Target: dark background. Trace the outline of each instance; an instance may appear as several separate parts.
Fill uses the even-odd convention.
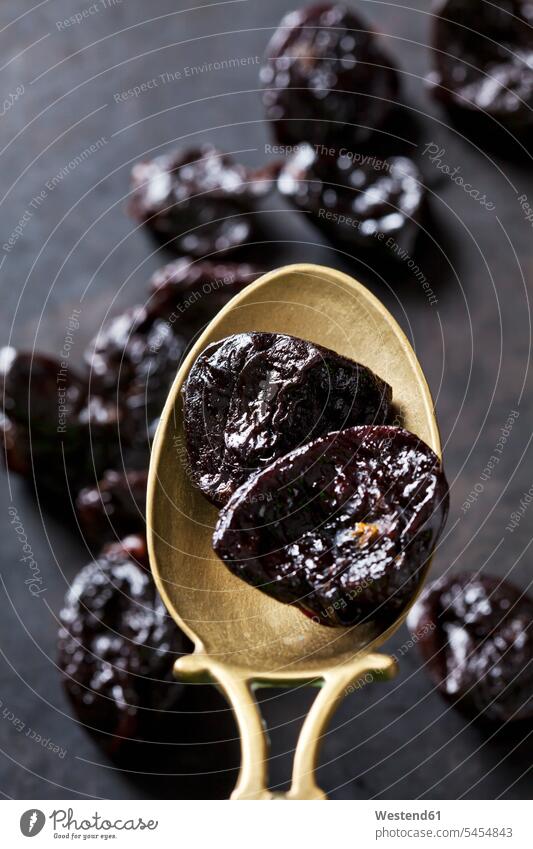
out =
[[[49,193],[0,267],[0,342],[59,354],[72,306],[82,309],[73,358],[77,359],[105,316],[144,298],[148,275],[166,260],[123,213],[131,162],[184,141],[209,141],[253,164],[263,163],[269,138],[258,91],[258,64],[194,75],[117,103],[114,94],[162,74],[226,58],[261,55],[273,27],[290,7],[286,0],[226,2],[180,11],[191,4],[166,0],[144,3],[122,0],[61,32],[55,23],[92,4],[50,0],[29,11],[17,0],[4,0],[0,7],[2,98],[24,84],[24,92],[0,120],[1,233],[3,242],[45,182],[102,135],[107,142]],[[376,271],[327,245],[315,229],[274,195],[263,223],[271,245],[258,253],[264,269],[290,261],[314,261],[339,267],[359,277],[381,298],[407,332],[424,367],[436,401],[452,493],[451,516],[432,568],[435,575],[450,569],[478,569],[504,576],[526,589],[531,579],[531,517],[527,512],[513,534],[504,529],[532,482],[529,288],[533,275],[533,234],[517,199],[524,192],[533,203],[533,177],[530,161],[516,161],[510,145],[504,155],[493,154],[463,134],[431,100],[422,81],[432,62],[427,46],[431,19],[425,0],[413,0],[411,9],[377,0],[358,1],[352,5],[379,26],[402,69],[404,112],[397,132],[407,134],[428,186],[430,206],[415,258],[439,300],[433,307],[403,266]],[[177,718],[182,742],[165,758],[165,777],[120,771],[110,763],[71,715],[55,664],[56,619],[67,585],[89,555],[67,520],[51,516],[46,503],[38,504],[20,479],[3,479],[0,520],[2,524],[0,697],[3,709],[68,751],[61,759],[24,735],[0,710],[1,793],[13,798],[226,797],[234,783],[239,756],[234,727],[224,701],[210,688],[191,689]],[[434,692],[413,648],[402,657],[398,679],[354,693],[342,705],[325,740],[319,779],[333,798],[524,798],[532,754],[527,742],[530,726],[497,732],[468,721]],[[268,692],[263,708],[272,736],[271,786],[281,787],[288,779],[296,734],[313,694],[305,690]],[[46,582],[47,592],[35,600],[24,585],[19,543],[7,516],[11,503],[17,509]],[[422,151],[430,141],[445,149],[444,160],[496,205],[491,213],[438,171]],[[512,410],[519,413],[498,466],[468,511],[461,507],[481,476]],[[397,651],[409,636],[403,627],[390,648]]]

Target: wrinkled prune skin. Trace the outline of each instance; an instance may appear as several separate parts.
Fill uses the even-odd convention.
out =
[[[527,0],[502,0],[497,3],[487,3],[482,0],[446,0],[437,6],[433,29],[433,39],[435,71],[429,79],[434,95],[447,106],[465,112],[482,113],[495,119],[512,132],[520,136],[533,129],[533,42],[531,31],[533,24],[533,8]]]
[[[132,171],[132,190],[129,206],[131,216],[148,227],[161,238],[172,241],[172,245],[178,252],[197,258],[203,258],[214,253],[220,256],[231,252],[250,241],[255,232],[255,211],[259,202],[274,186],[274,172],[269,168],[254,171],[235,163],[231,157],[218,151],[209,144],[199,147],[179,150],[135,165]]]
[[[221,511],[212,542],[216,553],[233,573],[281,602],[294,604],[323,625],[348,626],[364,622],[386,627],[394,621],[415,592],[448,513],[448,488],[439,459],[423,441],[401,428],[389,426],[360,426],[327,435],[281,458],[243,484]]]
[[[324,231],[331,240],[351,248],[358,247],[389,251],[392,257],[404,256],[403,251],[411,253],[418,233],[418,225],[425,194],[420,173],[412,160],[402,156],[388,158],[368,157],[363,164],[355,157],[345,154],[332,157],[320,157],[309,145],[302,145],[281,171],[278,181],[279,191],[300,210],[311,213],[313,222]]]
[[[225,504],[236,489],[252,474],[299,445],[331,431],[356,424],[384,422],[389,416],[392,392],[390,386],[361,364],[307,341],[282,334],[253,332],[230,336],[207,347],[192,366],[183,389],[184,423],[190,473],[194,483],[212,503],[218,506]]]
[[[58,663],[64,674],[64,685],[80,721],[93,732],[111,755],[120,756],[129,740],[147,738],[157,734],[157,726],[165,712],[175,710],[184,688],[172,676],[173,661],[186,650],[186,640],[166,611],[158,595],[149,570],[145,540],[139,536],[130,536],[122,541],[105,547],[99,557],[79,571],[66,595],[64,607],[60,614],[61,626],[58,643],[59,652]]]
[[[89,543],[100,546],[107,541],[133,534],[145,532],[145,510],[146,502],[147,470],[122,472],[108,469],[97,485],[83,488],[78,494],[76,500],[76,511],[85,538]]]
[[[510,583],[488,575],[461,573],[440,578],[425,588],[409,615],[408,622],[429,674],[441,693],[468,712],[498,722],[524,719],[533,717],[533,600]]]
[[[211,319],[229,300],[260,276],[261,272],[257,266],[246,263],[202,261],[194,261],[189,258],[184,257],[162,267],[153,274],[150,281],[150,287],[152,294],[148,307],[150,312],[167,318],[179,333],[185,325],[189,332],[198,329]]]
[[[265,88],[263,99],[267,118],[278,141],[286,146],[308,141],[310,145],[326,145],[357,146],[365,143],[386,124],[392,114],[399,90],[398,72],[372,30],[353,11],[342,5],[325,3],[303,8],[285,15],[266,49],[266,62],[261,71],[261,81]]]

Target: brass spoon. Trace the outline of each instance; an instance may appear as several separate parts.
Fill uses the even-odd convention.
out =
[[[249,331],[268,331],[285,333],[316,342],[367,365],[393,386],[393,398],[401,413],[403,426],[418,435],[440,456],[440,442],[431,396],[419,363],[404,333],[382,304],[358,282],[334,269],[303,263],[270,271],[234,298],[207,327],[178,372],[165,405],[153,446],[148,485],[147,526],[149,552],[154,579],[170,613],[194,644],[194,652],[176,661],[175,676],[184,681],[212,681],[219,685],[233,707],[241,738],[241,769],[232,799],[326,799],[314,778],[319,746],[326,724],[343,697],[363,680],[392,677],[397,669],[395,659],[376,651],[404,621],[410,604],[384,633],[368,625],[337,629],[318,625],[293,606],[282,604],[234,577],[215,556],[210,545],[218,513],[190,483],[184,443],[180,390],[195,359],[208,344],[234,333]],[[267,789],[268,742],[253,691],[257,686],[286,686],[298,683],[321,686],[302,728],[295,752],[291,789],[285,794],[273,793]]]

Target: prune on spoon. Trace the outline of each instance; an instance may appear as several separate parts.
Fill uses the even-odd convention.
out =
[[[145,529],[145,512],[147,477],[147,470],[122,472],[114,470],[107,470],[102,479],[96,485],[83,488],[78,494],[76,500],[76,510],[82,530],[87,541],[100,546],[106,541],[120,538],[129,534],[143,533]]]
[[[135,165],[132,171],[132,192],[129,204],[130,216],[148,227],[163,239],[170,240],[178,252],[197,258],[202,258],[212,254],[222,255],[230,252],[250,241],[255,234],[257,202],[273,188],[275,171],[268,167],[254,171],[234,162],[232,158],[209,145],[180,150]]]
[[[430,676],[442,694],[469,712],[500,722],[533,717],[533,600],[507,581],[477,573],[461,573],[440,578],[425,588],[409,615],[408,622]]]
[[[389,426],[359,426],[326,435],[282,457],[244,483],[221,511],[213,539],[213,549],[234,574],[280,601],[294,604],[324,625],[348,626],[365,622],[385,627],[394,621],[416,590],[447,516],[449,490],[438,458],[426,444],[405,429]]]
[[[59,634],[59,665],[64,674],[64,685],[80,721],[98,737],[110,754],[119,756],[129,740],[157,736],[157,728],[165,712],[175,710],[184,687],[172,679],[173,662],[186,650],[186,640],[167,613],[158,595],[149,570],[145,540],[139,536],[128,536],[121,542],[106,546],[99,557],[79,572],[66,595]]]
[[[149,302],[149,311],[169,321],[179,332],[183,332],[183,326],[195,330],[207,322],[235,295],[260,276],[261,272],[257,266],[246,263],[204,261],[195,261],[187,257],[182,257],[156,271],[151,277],[150,284],[152,295]]]
[[[263,98],[267,118],[279,143],[286,145],[308,142],[312,145],[342,145],[352,147],[365,143],[387,123],[393,111],[399,90],[398,72],[373,31],[354,11],[341,4],[322,3],[303,8],[285,15],[266,49],[266,62],[261,71],[261,81],[265,88]]]
[[[356,424],[386,422],[391,404],[391,388],[368,368],[311,342],[283,334],[252,332],[233,335],[208,346],[193,364],[183,389],[184,423],[190,475],[194,483],[210,501],[218,506],[225,504],[236,489],[252,474],[299,445],[331,431]]]
[[[495,119],[512,132],[521,135],[533,129],[533,8],[529,0],[501,0],[497,3],[488,3],[481,0],[445,0],[437,5],[433,28],[433,41],[435,69],[429,79],[434,95],[447,106],[465,113],[476,114],[481,119],[483,115]]]
[[[278,181],[279,191],[299,209],[310,214],[313,221],[332,240],[348,247],[377,248],[399,259],[412,251],[418,232],[418,225],[425,194],[420,172],[412,160],[403,156],[391,157],[385,160],[373,156],[362,159],[346,154],[330,157],[321,157],[308,145],[302,145],[281,171]]]

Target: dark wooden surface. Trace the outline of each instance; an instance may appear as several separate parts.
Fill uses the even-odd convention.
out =
[[[2,243],[49,179],[66,167],[70,172],[34,211],[13,251],[2,257],[0,300],[1,341],[59,354],[70,310],[85,292],[73,356],[77,358],[105,315],[144,297],[146,277],[164,260],[144,233],[137,231],[122,211],[131,162],[184,140],[210,141],[252,163],[262,163],[269,138],[257,90],[258,64],[186,75],[185,68],[229,58],[261,55],[273,26],[290,7],[285,0],[217,3],[191,11],[179,11],[193,4],[166,0],[112,3],[65,30],[55,23],[90,5],[52,0],[23,15],[26,4],[4,0],[0,9],[3,97],[24,85],[24,92],[0,120]],[[484,569],[527,587],[531,579],[531,507],[512,534],[505,527],[533,481],[531,440],[530,317],[528,295],[533,275],[533,232],[517,200],[523,193],[533,202],[531,161],[516,161],[510,142],[504,156],[488,152],[458,130],[430,99],[421,80],[429,68],[427,2],[413,0],[412,8],[374,0],[353,4],[381,28],[403,71],[403,117],[398,126],[420,159],[431,202],[415,258],[438,298],[432,306],[404,265],[377,270],[330,247],[308,223],[274,197],[262,217],[268,246],[258,254],[264,267],[289,261],[317,261],[353,272],[383,300],[408,333],[424,367],[437,403],[452,494],[451,516],[433,570]],[[191,689],[184,703],[178,744],[164,759],[165,778],[118,771],[72,718],[55,664],[56,619],[67,584],[88,558],[82,542],[44,503],[37,505],[25,486],[14,477],[2,484],[0,747],[2,751],[0,791],[13,798],[206,796],[227,797],[235,777],[238,753],[233,723],[223,700],[210,688]],[[416,650],[406,650],[397,680],[350,695],[341,707],[325,740],[320,779],[333,798],[519,798],[528,795],[529,727],[496,732],[471,723],[442,701],[418,666]],[[281,787],[288,779],[295,734],[313,695],[304,690],[266,693],[264,707],[273,742],[272,783]],[[48,589],[38,600],[28,594],[18,540],[9,523],[8,506],[17,508]],[[449,179],[422,152],[430,142],[444,149],[441,159],[496,205],[491,212]],[[519,412],[493,475],[483,481],[483,472],[512,410]],[[113,95],[165,73],[182,76],[120,103]],[[67,751],[64,757],[51,753],[24,732],[29,728]],[[68,162],[102,136],[101,148],[73,170]],[[461,509],[470,492],[482,482],[483,490],[467,512]],[[403,628],[390,647],[397,651],[405,644],[408,632]]]

